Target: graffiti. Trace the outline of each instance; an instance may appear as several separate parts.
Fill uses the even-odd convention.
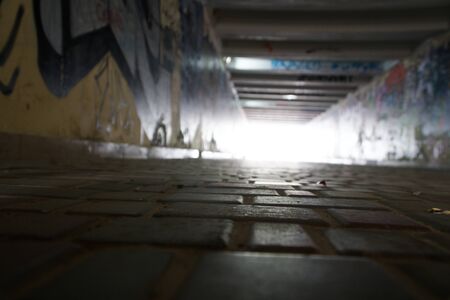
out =
[[[14,23],[4,46],[0,51],[0,67],[4,65],[8,59],[11,53],[15,43],[21,23],[23,18],[24,10],[22,4],[18,9],[16,14]],[[7,83],[5,83],[0,80],[0,92],[4,95],[10,95],[13,91],[18,77],[20,73],[19,67],[16,67]]]
[[[11,94],[13,91],[18,77],[20,72],[19,68],[16,68],[11,76],[11,77],[8,82],[6,84],[1,81],[0,82],[0,91],[3,95],[7,96]]]
[[[154,132],[152,136],[152,145],[159,146],[167,146],[167,131],[165,123],[164,125],[164,121],[163,117],[160,117],[155,128]]]
[[[405,79],[406,75],[406,70],[403,64],[399,63],[401,64],[396,65],[389,73],[385,81],[385,84],[388,90],[390,91],[396,88],[396,87],[400,87]]]
[[[219,143],[227,144],[224,140],[234,128],[237,119],[244,120],[227,78],[227,72],[210,39],[211,32],[202,2],[194,0],[40,0],[27,1],[0,0],[1,13],[12,13],[1,19],[0,69],[1,73],[0,96],[9,95],[8,109],[0,109],[0,117],[3,121],[5,131],[16,132],[20,122],[20,132],[67,138],[88,139],[146,145],[156,144],[172,146],[179,141],[186,147],[201,147],[205,140],[213,135]],[[181,128],[183,137],[176,139]]]
[[[428,42],[432,47],[424,47],[421,51],[403,62],[398,64],[386,74],[377,78],[370,84],[355,93],[316,120],[315,124],[319,125],[324,122],[337,124],[332,126],[336,135],[344,135],[350,140],[355,141],[354,147],[335,146],[340,157],[354,157],[362,159],[381,160],[405,160],[429,162],[437,162],[450,164],[450,150],[449,146],[450,135],[450,36],[441,37],[439,44],[435,41]]]
[[[97,73],[95,75],[95,81],[98,92],[100,96],[100,102],[95,114],[96,114],[96,130],[102,132],[109,134],[114,127],[118,127],[126,132],[130,132],[134,125],[132,120],[131,109],[125,100],[125,93],[123,90],[121,82],[121,75],[110,66],[111,62],[111,58],[108,54],[102,61]]]
[[[446,96],[448,96],[449,84],[448,78],[450,78],[450,42],[435,48],[430,49],[429,53],[425,56],[416,68],[417,78],[418,78],[417,87],[415,92],[417,97],[423,98],[427,102],[433,102],[435,98],[445,99]]]
[[[275,70],[291,70],[307,72],[317,71],[321,72],[330,73],[344,73],[365,74],[369,75],[378,74],[383,71],[383,67],[382,63],[378,62],[367,62],[337,61],[333,62],[327,61],[305,60],[304,61],[292,60],[282,60],[274,59],[270,61],[271,63],[271,68]]]
[[[213,45],[206,34],[203,7],[199,2],[188,0],[180,0],[181,26],[182,35],[181,44],[182,61],[181,70],[181,100],[180,104],[181,116],[181,128],[191,129],[183,135],[195,148],[204,148],[203,144],[199,144],[201,139],[205,141],[214,134],[217,139],[217,144],[226,142],[222,139],[218,139],[229,135],[224,131],[222,135],[214,130],[221,128],[229,128],[243,119],[238,104],[234,99],[225,68]]]
[[[159,16],[159,1],[136,0],[132,1],[106,0],[89,1],[85,0],[56,1],[50,0],[35,0],[34,9],[38,41],[38,63],[41,74],[48,88],[58,97],[65,97],[75,85],[81,80],[109,53],[116,62],[133,93],[138,112],[147,132],[151,132],[157,118],[161,113],[170,117],[170,100],[161,96],[167,96],[168,92],[166,83],[160,86],[161,81],[166,82],[168,74],[164,73],[160,61],[160,36],[162,31],[160,27]]]

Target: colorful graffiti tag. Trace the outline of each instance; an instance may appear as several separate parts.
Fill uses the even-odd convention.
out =
[[[365,75],[372,75],[381,73],[383,70],[383,63],[375,61],[371,62],[347,61],[326,61],[306,60],[302,61],[290,60],[286,60],[272,59],[271,62],[271,68],[275,70],[289,70],[306,72],[310,72],[314,71],[316,72],[333,73],[341,74],[339,73],[349,73]]]
[[[121,0],[1,0],[0,5],[0,72],[0,97],[10,97],[8,102],[2,101],[0,113],[0,131],[79,139],[89,139],[150,145],[176,143],[176,137],[181,130],[189,141],[197,139],[197,143],[186,143],[201,148],[213,134],[218,141],[222,141],[220,132],[230,131],[222,128],[233,124],[236,114],[240,111],[233,97],[222,62],[209,39],[204,7],[199,1]],[[152,140],[155,135],[160,143]]]
[[[221,60],[217,55],[213,46],[205,32],[203,8],[199,2],[188,0],[180,0],[182,40],[181,44],[182,58],[181,75],[182,79],[180,108],[181,112],[181,127],[194,129],[189,132],[190,138],[196,147],[203,147],[198,145],[199,135],[203,135],[209,139],[214,135],[223,144],[227,144],[222,136],[227,134],[214,133],[214,131],[229,131],[243,118],[239,113],[238,103],[232,101],[234,97],[232,93],[224,66]],[[228,126],[222,125],[227,123]]]
[[[347,99],[319,117],[314,123],[318,126],[326,125],[331,130],[335,130],[335,136],[339,137],[335,146],[335,156],[347,158],[378,160],[401,160],[445,163],[450,165],[450,35],[429,41],[412,57],[396,65],[387,73],[348,97]]]
[[[162,32],[159,19],[159,1],[125,1],[103,0],[90,1],[82,0],[59,1],[47,0],[34,0],[34,10],[38,40],[38,62],[42,76],[50,90],[59,97],[65,97],[73,87],[105,57],[106,53],[110,53],[118,65],[123,75],[134,94],[136,104],[139,115],[145,129],[151,133],[158,119],[162,116],[170,119],[169,80],[169,71],[160,66],[160,36]]]

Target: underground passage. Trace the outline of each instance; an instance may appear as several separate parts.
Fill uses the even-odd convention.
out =
[[[450,299],[450,0],[441,0],[65,0],[0,0],[0,299],[440,299]]]

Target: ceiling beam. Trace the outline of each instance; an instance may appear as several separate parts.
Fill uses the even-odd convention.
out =
[[[267,114],[256,114],[248,113],[250,114],[245,114],[249,117],[257,117],[262,118],[260,117],[273,118],[278,118],[304,120],[312,119],[317,116],[320,114],[318,114],[305,116],[301,115],[285,115]]]
[[[246,112],[244,113],[248,116],[263,116],[282,117],[286,117],[296,118],[309,119],[313,118],[321,114],[326,111],[319,111],[314,113],[308,114],[299,113],[297,114],[275,113],[269,112]]]
[[[325,109],[316,109],[312,110],[298,109],[292,110],[294,109],[278,108],[244,108],[245,113],[266,113],[264,114],[270,113],[274,114],[303,115],[307,115],[307,116],[316,114],[325,111]]]
[[[293,86],[281,84],[248,84],[237,82],[233,82],[236,89],[241,89],[245,88],[254,89],[274,89],[279,90],[285,92],[298,90],[302,90],[306,91],[309,90],[332,91],[338,93],[348,93],[354,91],[356,88],[356,86],[327,86],[313,85]]]
[[[241,106],[250,108],[254,107],[258,108],[259,107],[265,108],[264,107],[270,108],[272,107],[289,108],[304,107],[327,108],[338,102],[329,102],[307,101],[297,101],[275,100],[240,100]]]
[[[283,116],[263,115],[246,115],[247,119],[253,120],[270,121],[275,120],[287,122],[306,122],[310,121],[319,115],[308,117]]]
[[[330,60],[300,60],[280,59],[241,57],[227,57],[227,68],[232,71],[241,72],[259,72],[267,74],[287,74],[336,75],[363,76],[373,76],[382,73],[385,69],[386,62],[376,61],[365,61],[343,60],[336,61]]]
[[[306,74],[299,72],[292,74],[269,73],[265,72],[245,71],[231,71],[231,75],[233,80],[242,79],[256,79],[275,80],[298,81],[312,81],[335,82],[342,82],[365,81],[369,81],[373,76],[363,75],[357,76],[349,74],[323,74],[319,73],[311,74]]]
[[[312,81],[294,81],[276,80],[254,79],[237,79],[233,80],[234,86],[269,86],[280,87],[295,88],[299,87],[304,88],[343,88],[347,88],[353,90],[357,88],[360,85],[365,84],[362,82],[334,82]]]
[[[298,100],[311,101],[315,103],[322,102],[329,102],[334,103],[343,97],[335,96],[325,96],[327,95],[322,96],[316,95],[285,95],[267,94],[245,93],[239,93],[239,99],[244,100],[252,99],[261,100],[286,100],[293,101]]]
[[[356,34],[363,35],[379,33],[390,34],[400,34],[399,39],[404,34],[412,32],[429,32],[446,31],[450,29],[448,15],[448,10],[440,8],[397,10],[353,11],[280,11],[276,13],[272,11],[224,10],[219,9],[214,12],[216,30],[221,37],[243,37],[272,38],[276,37],[281,38],[300,39],[304,40],[306,35],[328,34],[329,39],[332,35],[345,35],[349,36]]]
[[[313,75],[295,74],[270,74],[254,72],[231,72],[231,79],[235,84],[252,85],[268,85],[291,86],[302,87],[306,86],[311,87],[321,87],[319,88],[328,87],[355,88],[370,81],[372,77],[370,76],[359,76],[337,75],[323,75],[317,74]]]
[[[307,11],[317,11],[329,9],[338,10],[368,10],[383,9],[388,10],[409,9],[433,7],[441,7],[445,8],[449,4],[447,0],[429,0],[425,1],[421,0],[379,0],[375,1],[371,0],[349,0],[341,1],[319,0],[276,0],[276,2],[273,0],[205,0],[208,4],[215,8],[220,8],[263,9],[271,11],[282,9],[288,10]]]
[[[240,86],[236,86],[235,89],[240,93],[254,93],[275,94],[279,94],[302,95],[329,95],[335,96],[341,98],[354,89],[313,89],[309,88],[305,89],[296,88],[264,87],[259,86],[259,87]]]
[[[296,115],[277,114],[267,113],[246,113],[247,116],[254,117],[270,117],[275,118],[273,117],[280,118],[285,118],[298,119],[302,119],[306,120],[307,119],[311,119],[319,115],[320,113],[313,114],[309,115],[300,115],[302,114]]]
[[[400,59],[410,54],[417,45],[407,42],[368,42],[364,41],[360,42],[310,42],[288,41],[260,41],[238,40],[223,40],[222,45],[223,55],[228,56],[253,57],[278,58],[289,59],[301,59],[305,60],[310,59],[361,60],[391,60]]]
[[[255,116],[247,116],[247,120],[250,121],[269,122],[291,123],[296,124],[304,124],[314,119],[314,118],[303,119],[293,118],[288,118],[290,119],[284,118],[275,117]]]

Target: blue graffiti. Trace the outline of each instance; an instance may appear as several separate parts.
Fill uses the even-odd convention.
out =
[[[275,59],[271,61],[271,68],[278,70],[287,70],[310,71],[318,71],[339,72],[343,72],[366,73],[375,74],[383,72],[383,64],[379,62],[370,62],[347,61],[337,62],[323,61],[309,60],[305,61],[287,60],[279,60]]]

